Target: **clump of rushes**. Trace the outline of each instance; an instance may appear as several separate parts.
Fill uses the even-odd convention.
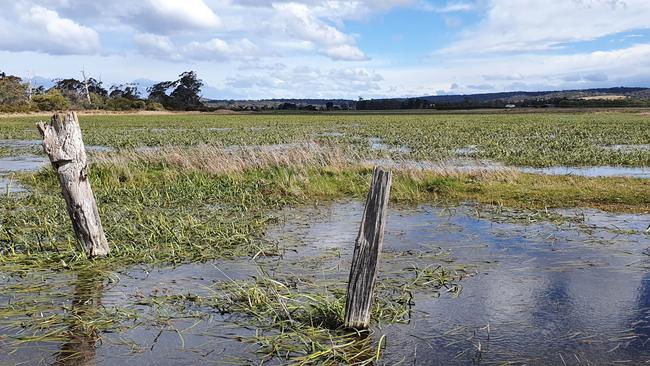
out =
[[[188,308],[196,305],[240,317],[243,322],[257,329],[255,336],[241,337],[241,341],[258,344],[263,362],[276,359],[294,365],[337,365],[341,364],[356,365],[368,365],[380,359],[384,336],[376,336],[376,330],[360,331],[344,328],[345,282],[341,281],[327,284],[303,281],[297,278],[278,280],[262,273],[251,281],[238,281],[232,280],[218,283],[211,287],[208,295],[187,294],[161,296],[149,301],[178,305],[184,303]],[[429,295],[439,296],[442,291],[457,295],[461,292],[460,282],[468,273],[447,270],[439,266],[422,268],[414,267],[382,274],[377,287],[372,312],[372,324],[408,322],[414,302],[413,296],[415,292],[425,292]]]

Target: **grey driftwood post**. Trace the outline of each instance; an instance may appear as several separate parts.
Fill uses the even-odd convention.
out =
[[[392,178],[391,173],[375,167],[372,181],[355,246],[348,283],[345,313],[345,326],[349,328],[362,329],[368,328],[370,321],[372,299],[376,277],[376,272],[380,253],[382,248],[389,196]]]
[[[109,253],[109,246],[103,230],[94,196],[88,178],[88,171],[87,158],[79,124],[76,113],[71,111],[66,113],[58,113],[53,116],[50,123],[40,122],[37,125],[43,139],[43,149],[48,156],[59,178],[68,213],[72,222],[75,235],[87,255],[91,257],[104,256]]]

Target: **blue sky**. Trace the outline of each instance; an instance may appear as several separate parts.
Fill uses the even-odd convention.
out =
[[[160,81],[172,79],[185,70],[196,70],[206,83],[205,96],[215,98],[280,98],[284,97],[363,98],[507,91],[625,86],[650,86],[650,0],[323,0],[288,1],[284,0],[116,0],[109,2],[85,0],[0,0],[0,70],[25,77],[31,75],[45,78],[80,77],[80,69],[108,85],[140,79]]]

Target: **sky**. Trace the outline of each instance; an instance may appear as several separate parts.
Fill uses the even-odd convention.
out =
[[[621,86],[650,87],[650,0],[310,0],[296,1],[274,0],[0,0],[0,70],[15,75],[50,79],[64,77],[81,78],[82,68],[88,76],[102,80],[106,86],[137,80],[144,84],[154,81],[174,80],[183,71],[195,70],[206,85],[203,91],[204,97],[222,99],[302,98],[366,98],[570,89]]]

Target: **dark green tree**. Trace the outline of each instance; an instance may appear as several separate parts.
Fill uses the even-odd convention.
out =
[[[72,78],[66,79],[54,79],[55,84],[53,88],[59,90],[62,95],[74,104],[83,104],[86,98],[85,93],[85,87],[82,81]]]
[[[104,88],[103,87],[102,82],[97,80],[93,78],[89,78],[87,81],[88,85],[88,89],[89,93],[93,93],[101,97],[106,98],[108,95],[108,91]]]
[[[27,104],[27,90],[28,86],[22,82],[22,79],[16,76],[10,75],[6,75],[3,71],[0,75],[0,105],[7,107],[11,106],[14,107]]]
[[[175,109],[194,109],[197,107],[201,106],[200,98],[200,94],[203,84],[202,80],[199,79],[194,71],[189,71],[181,74],[176,82],[176,87],[170,96]]]
[[[137,88],[137,84],[133,84],[129,84],[115,85],[111,87],[110,98],[116,99],[117,98],[125,98],[131,100],[136,100],[140,99],[140,94]]]
[[[180,74],[178,80],[161,82],[153,85],[146,90],[149,92],[148,101],[155,103],[160,103],[167,108],[177,110],[192,110],[200,108],[202,106],[200,94],[203,83],[197,76],[194,71],[190,71]],[[170,89],[174,89],[171,94],[167,94]]]

